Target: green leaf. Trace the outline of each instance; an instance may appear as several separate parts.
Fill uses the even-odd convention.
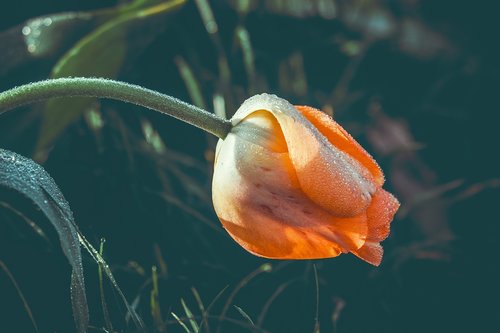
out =
[[[124,15],[147,5],[152,5],[160,0],[135,0],[128,4],[97,10],[82,12],[71,12],[55,13],[32,18],[20,24],[0,33],[0,45],[2,45],[2,52],[0,52],[0,75],[3,75],[14,69],[27,63],[42,59],[50,59],[55,57],[59,57],[79,40],[89,33],[95,28],[120,15]]]
[[[159,33],[163,30],[158,28],[164,21],[164,16],[185,3],[186,0],[159,1],[155,0],[137,0],[124,7],[113,18],[104,23],[80,40],[57,62],[52,71],[51,78],[75,76],[116,78],[126,60],[139,52],[157,35],[151,31]],[[91,98],[73,98],[71,99],[57,99],[49,100],[46,104],[36,150],[38,154],[34,157],[38,160],[43,160],[47,150],[58,136],[63,132],[65,128],[80,118],[86,110],[93,109],[98,105],[98,100]],[[146,29],[148,33],[140,33]]]
[[[187,333],[191,333],[191,331],[189,329],[179,317],[173,312],[171,312],[171,314],[179,324],[184,330]]]
[[[77,331],[81,333],[86,332],[89,320],[89,316],[85,290],[81,251],[78,234],[70,207],[56,184],[49,174],[39,165],[30,159],[6,150],[0,149],[0,188],[12,190],[21,194],[31,200],[41,211],[56,230],[58,234],[63,252],[72,266],[71,285],[71,298]]]
[[[200,329],[196,321],[195,322],[194,316],[190,309],[188,307],[184,300],[181,297],[181,303],[185,313],[189,321],[194,333],[198,333]]]
[[[232,306],[241,314],[244,319],[248,321],[251,326],[255,326],[254,322],[253,321],[249,315],[241,308],[235,305]]]
[[[0,75],[3,75],[16,68],[30,62],[43,59],[50,59],[59,56],[76,41],[116,14],[111,10],[100,10],[88,12],[69,12],[53,14],[32,18],[20,24],[0,33],[0,45],[2,45],[2,52],[0,52]]]
[[[334,19],[337,15],[338,7],[336,0],[290,0],[286,1],[278,0],[269,0],[264,2],[265,10],[279,14],[300,18],[313,17],[318,16],[325,19]]]

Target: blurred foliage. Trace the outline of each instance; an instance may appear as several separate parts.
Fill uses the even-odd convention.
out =
[[[76,76],[116,78],[126,59],[132,57],[131,53],[136,52],[153,40],[156,34],[162,32],[161,25],[166,15],[185,2],[182,0],[178,0],[165,2],[137,0],[127,5],[118,7],[113,10],[114,15],[80,40],[61,57],[54,66],[50,77],[55,78]],[[97,99],[81,98],[49,100],[44,108],[51,111],[44,113],[36,149],[38,153],[35,157],[40,160],[45,160],[44,153],[62,131],[76,120],[87,110],[94,110],[98,103]],[[87,15],[99,15],[99,11]],[[38,42],[43,45],[43,40]]]
[[[173,119],[118,102],[90,100],[59,100],[6,114],[0,120],[0,147],[36,158],[53,177],[72,206],[77,226],[94,246],[107,239],[103,253],[126,300],[151,332],[354,332],[487,331],[499,327],[498,284],[500,265],[496,256],[499,228],[496,207],[500,198],[500,162],[494,158],[499,137],[496,89],[500,83],[499,53],[496,44],[498,25],[491,3],[420,0],[347,0],[266,1],[54,0],[47,4],[33,0],[19,0],[16,10],[0,4],[0,89],[49,77],[86,75],[111,77],[152,88],[230,117],[244,99],[258,92],[272,92],[295,103],[314,106],[333,116],[377,158],[386,174],[387,188],[403,202],[389,239],[384,242],[385,256],[380,268],[374,268],[347,254],[330,260],[312,261],[270,261],[252,256],[237,246],[221,228],[211,206],[210,185],[216,139]],[[9,209],[10,190],[0,195],[0,308],[0,331],[33,331],[32,317],[40,331],[75,331],[67,289],[72,272],[45,215],[33,211],[31,203],[18,199],[16,213]],[[89,255],[83,255],[91,331],[137,332],[120,294]]]

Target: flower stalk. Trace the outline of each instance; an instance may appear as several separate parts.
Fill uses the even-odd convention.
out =
[[[0,114],[21,106],[43,101],[51,98],[72,97],[92,97],[113,99],[138,105],[166,114],[202,129],[222,139],[226,137],[232,127],[231,122],[190,104],[184,102],[176,98],[136,85],[108,79],[75,77],[76,78],[66,78],[52,79],[30,83],[0,93]]]

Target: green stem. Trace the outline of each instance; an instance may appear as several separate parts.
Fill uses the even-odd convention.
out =
[[[114,99],[142,106],[174,117],[204,130],[224,140],[231,129],[231,122],[204,110],[175,98],[140,86],[112,80],[99,78],[60,78],[30,83],[0,93],[0,114],[20,106],[42,101],[50,98],[69,97],[93,97]]]

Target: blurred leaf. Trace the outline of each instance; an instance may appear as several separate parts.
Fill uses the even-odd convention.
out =
[[[71,297],[73,308],[73,312],[78,332],[85,332],[88,326],[89,316],[85,290],[82,261],[78,232],[75,226],[71,210],[67,202],[52,178],[42,167],[33,161],[20,155],[0,148],[0,186],[20,193],[30,199],[42,212],[57,231],[61,244],[62,250],[72,266],[71,287]]]
[[[253,321],[249,315],[241,308],[235,305],[232,306],[241,314],[244,319],[248,321],[251,326],[255,326],[254,322]]]
[[[264,2],[264,4],[267,10],[272,12],[295,17],[302,18],[314,16],[319,16],[325,19],[333,19],[337,14],[337,5],[335,0],[269,0]]]
[[[160,154],[164,153],[166,149],[165,144],[158,133],[149,120],[143,118],[142,120],[141,118],[141,125],[145,140],[153,149],[156,153]]]
[[[243,60],[245,67],[248,83],[248,92],[250,96],[258,92],[257,83],[257,79],[255,65],[255,59],[254,52],[251,41],[249,32],[244,26],[240,25],[235,28],[235,34],[236,40],[243,53]]]
[[[126,60],[144,48],[162,29],[157,28],[164,22],[158,21],[173,10],[184,4],[186,0],[159,1],[155,0],[136,0],[127,7],[122,8],[115,17],[106,22],[84,37],[61,58],[54,67],[51,76],[53,78],[77,76],[116,78]],[[46,150],[68,125],[79,119],[83,112],[96,103],[94,98],[73,98],[71,99],[57,99],[49,100],[46,105],[36,149],[37,153],[36,160],[43,160],[46,154]]]
[[[250,12],[254,10],[255,10],[258,5],[259,1],[257,0],[227,0],[228,4],[241,15],[245,15]]]
[[[199,82],[196,77],[192,69],[182,56],[177,56],[174,60],[181,76],[184,82],[190,96],[190,98],[194,105],[204,109],[208,109],[207,108]]]
[[[189,329],[179,317],[173,312],[171,312],[171,314],[179,324],[184,330],[185,332],[190,333],[192,332]]]
[[[150,301],[151,313],[156,329],[160,332],[165,331],[165,324],[162,317],[161,311],[161,307],[159,301],[159,294],[158,277],[157,270],[156,266],[152,266],[152,283],[153,287],[150,294]]]
[[[397,26],[396,20],[392,13],[380,2],[376,0],[367,1],[362,0],[353,1],[347,2],[343,5],[340,20],[350,28],[356,31],[362,32],[366,38],[375,39],[391,37],[396,32]]]
[[[230,84],[231,80],[231,73],[228,60],[225,52],[221,37],[219,31],[218,25],[209,2],[206,0],[194,0],[197,7],[201,17],[206,30],[210,37],[217,52],[220,83],[227,89]]]
[[[28,20],[22,27],[21,32],[25,42],[27,51],[34,57],[42,57],[57,49],[63,40],[68,38],[66,29],[76,29],[83,27],[91,28],[109,18],[111,13],[108,9],[103,11],[87,12],[74,12],[64,13],[40,17]]]
[[[279,80],[280,88],[283,92],[287,94],[291,94],[302,97],[306,95],[308,90],[307,78],[304,66],[304,62],[302,53],[298,52],[293,52],[286,60],[281,62],[279,66]]]
[[[26,21],[25,22],[0,33],[0,44],[4,50],[0,54],[0,76],[19,66],[34,60],[54,57],[59,56],[73,44],[87,34],[93,29],[109,20],[137,9],[146,2],[153,2],[149,0],[136,0],[129,4],[108,8],[84,12],[67,12],[50,14],[33,18]]]
[[[48,58],[58,55],[73,42],[81,37],[103,22],[111,17],[112,13],[108,10],[100,10],[89,12],[72,12],[53,14],[38,17],[28,20],[22,24],[0,33],[0,45],[2,45],[2,52],[0,52],[0,75],[7,73],[17,67],[37,59]]]
[[[390,153],[396,156],[393,160],[388,178],[392,185],[396,194],[403,205],[402,213],[410,209],[411,215],[420,231],[427,239],[432,240],[448,241],[454,238],[454,233],[450,225],[448,213],[445,200],[440,196],[440,190],[436,188],[436,179],[434,170],[420,157],[419,152],[415,150],[414,137],[406,121],[399,119],[394,119],[383,112],[380,105],[374,102],[370,111],[373,118],[371,125],[365,130],[368,141],[372,144],[374,151],[381,155]],[[459,185],[458,181],[445,186],[453,188]],[[417,209],[411,209],[411,204],[420,203]],[[433,198],[427,201],[426,198]],[[406,207],[410,203],[410,208]]]
[[[405,52],[422,59],[429,59],[443,53],[452,53],[453,47],[445,37],[434,31],[422,22],[416,20],[411,18],[406,18],[402,20],[399,38],[399,44],[401,51]]]

